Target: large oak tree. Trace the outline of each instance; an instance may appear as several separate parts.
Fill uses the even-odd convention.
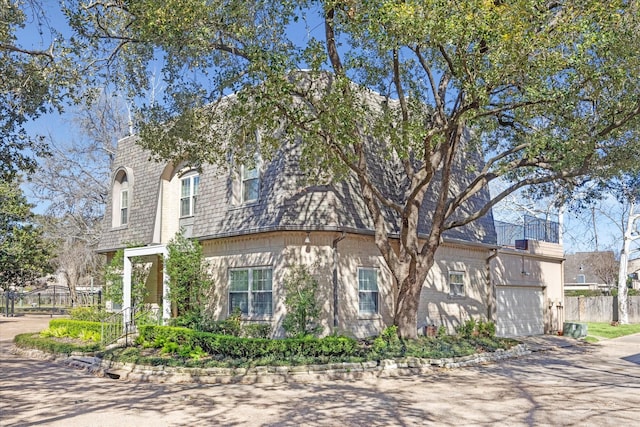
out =
[[[133,96],[144,94],[148,71],[161,65],[167,96],[142,110],[141,143],[162,158],[187,158],[194,162],[226,163],[230,146],[238,158],[257,149],[268,159],[289,136],[303,140],[301,164],[309,171],[328,170],[335,179],[350,174],[357,179],[375,227],[375,241],[396,281],[395,321],[402,336],[415,337],[419,294],[445,232],[485,216],[496,203],[514,191],[534,185],[540,193],[548,188],[572,190],[585,179],[606,176],[638,165],[638,128],[640,81],[639,19],[638,1],[567,0],[558,2],[481,0],[456,1],[342,0],[320,1],[169,0],[68,1],[70,23],[77,33],[78,52],[104,64],[100,77],[125,85]],[[393,198],[378,184],[369,167],[381,153],[366,142],[369,137],[383,144],[385,154],[400,159],[405,172]],[[451,176],[455,163],[468,150],[481,151],[486,165],[468,169],[468,183],[461,187]],[[472,213],[459,208],[495,179],[506,179],[510,185]],[[387,211],[393,211],[401,224],[397,244],[391,240]],[[427,194],[438,194],[434,209],[426,214],[419,209]],[[389,100],[374,108],[362,90],[367,89]],[[264,136],[257,143],[249,137],[258,128]],[[326,82],[320,86],[308,85],[307,76]],[[429,223],[427,234],[418,234],[418,225]],[[224,109],[214,108],[223,99]],[[234,126],[220,127],[221,120]]]

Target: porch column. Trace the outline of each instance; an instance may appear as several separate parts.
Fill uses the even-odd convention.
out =
[[[166,270],[166,266],[168,257],[168,253],[165,248],[162,253],[163,259],[163,267],[162,271],[163,277],[163,307],[162,305],[163,312],[162,317],[164,325],[167,325],[172,313],[171,306],[171,302],[169,298],[170,285],[169,284],[169,277]]]
[[[123,279],[123,304],[122,308],[124,317],[123,320],[125,324],[129,323],[131,320],[131,298],[132,294],[131,289],[131,284],[132,264],[128,255],[125,250],[124,258]]]

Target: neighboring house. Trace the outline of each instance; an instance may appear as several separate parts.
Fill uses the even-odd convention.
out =
[[[613,288],[617,287],[619,263],[613,251],[598,251],[594,252],[580,252],[565,255],[566,259],[564,273],[565,290],[596,290],[608,292]]]
[[[628,273],[631,279],[631,287],[634,289],[640,289],[640,258],[636,258],[628,261],[627,273]]]
[[[228,173],[206,164],[197,170],[181,164],[151,162],[148,153],[139,147],[134,136],[118,141],[103,236],[98,250],[111,258],[117,250],[135,241],[141,246],[125,250],[125,308],[130,305],[130,257],[144,256],[149,263],[147,303],[161,306],[165,319],[171,316],[163,264],[167,243],[181,229],[201,242],[216,284],[216,294],[211,307],[215,318],[223,319],[236,307],[241,308],[245,322],[270,322],[275,336],[283,336],[282,322],[285,312],[282,283],[289,267],[298,264],[307,265],[320,284],[323,333],[338,332],[360,337],[378,334],[393,321],[394,282],[374,242],[372,223],[354,179],[331,185],[307,185],[298,165],[296,144],[289,144],[270,162],[259,162],[255,168],[238,167]],[[418,317],[421,332],[427,325],[445,326],[449,331],[470,318],[496,321],[499,335],[527,335],[555,332],[562,321],[562,249],[560,245],[528,240],[525,248],[502,248],[497,245],[493,218],[490,214],[470,225],[447,232],[421,294]],[[393,191],[396,165],[390,163],[380,168],[378,176],[389,183],[389,191]],[[488,189],[468,202],[481,205],[489,198]],[[455,179],[464,180],[466,175],[462,164]],[[422,209],[430,209],[431,203],[427,196]],[[425,231],[430,224],[422,224],[420,230]]]

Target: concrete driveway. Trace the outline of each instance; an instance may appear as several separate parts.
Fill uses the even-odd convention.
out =
[[[363,381],[336,381],[306,384],[250,385],[207,385],[189,384],[167,385],[119,381],[101,378],[51,362],[23,358],[9,353],[12,338],[17,332],[42,330],[48,325],[49,318],[0,318],[0,426],[201,426],[217,425],[240,426],[316,426],[513,425],[629,426],[638,424],[640,417],[640,334],[603,342],[597,345],[578,345],[537,352],[525,357],[477,367],[435,371],[422,376],[378,379]],[[531,340],[544,346],[545,340]]]

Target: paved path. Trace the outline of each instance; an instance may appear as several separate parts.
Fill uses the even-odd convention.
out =
[[[0,318],[0,426],[208,426],[215,425],[238,426],[327,426],[510,425],[637,426],[640,419],[640,334],[607,341],[600,345],[579,345],[538,352],[526,357],[478,367],[436,371],[423,376],[354,381],[337,381],[307,384],[249,385],[208,385],[188,384],[168,385],[118,381],[97,377],[50,362],[23,358],[9,353],[13,335],[22,331],[37,331],[46,327],[50,319],[46,317]],[[564,345],[568,339],[547,338],[530,341],[542,347],[552,344]]]

